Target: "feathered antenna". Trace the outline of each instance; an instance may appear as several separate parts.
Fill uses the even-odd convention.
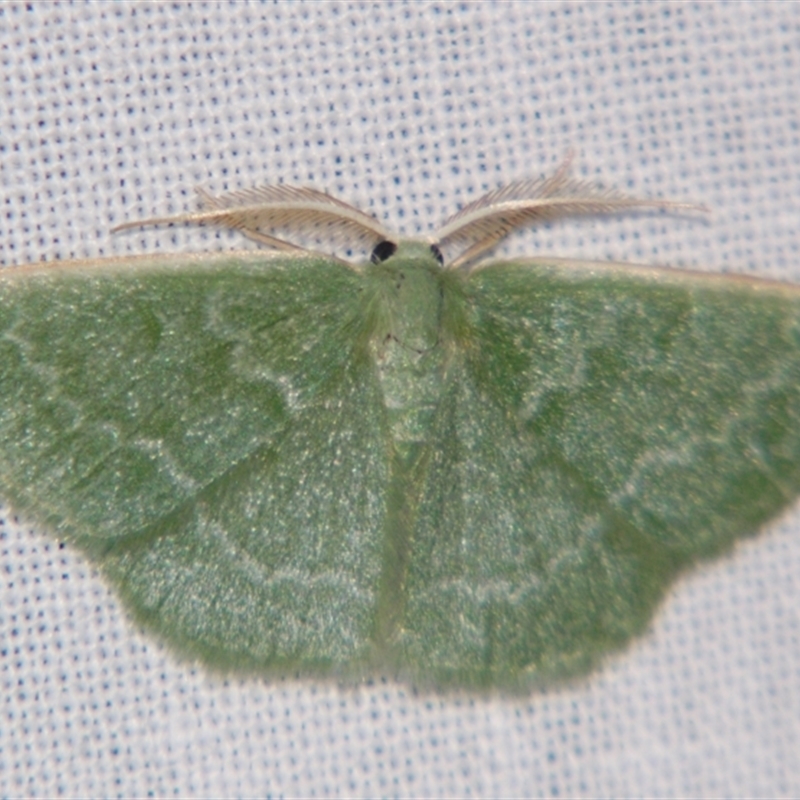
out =
[[[370,251],[381,241],[396,239],[373,217],[346,203],[317,190],[285,185],[275,185],[230,192],[216,197],[201,189],[197,190],[203,207],[201,211],[169,217],[157,217],[120,224],[111,233],[142,226],[189,223],[214,225],[237,230],[252,240],[279,250],[307,254],[312,251],[262,231],[283,229],[295,236],[323,241],[333,248],[361,246]]]
[[[157,217],[121,224],[111,230],[115,232],[142,226],[186,223],[215,225],[237,230],[252,240],[276,249],[305,255],[318,252],[265,232],[284,229],[293,237],[313,239],[315,243],[323,242],[332,248],[354,249],[361,247],[370,252],[381,242],[397,243],[397,237],[389,232],[373,217],[342,201],[314,189],[283,185],[275,185],[235,191],[215,197],[201,189],[197,190],[203,207],[201,211],[169,217]],[[591,183],[567,178],[572,159],[571,153],[552,177],[519,181],[492,191],[463,208],[449,219],[429,241],[443,251],[455,249],[459,254],[447,264],[449,269],[463,269],[517,228],[534,222],[581,214],[611,213],[632,208],[654,208],[689,211],[707,211],[704,207],[692,204],[631,198],[614,191],[604,190]]]
[[[463,268],[495,245],[515,229],[532,222],[582,214],[600,214],[635,208],[658,208],[689,211],[708,211],[704,207],[692,204],[655,200],[644,200],[627,197],[614,191],[604,190],[589,182],[570,179],[566,176],[572,160],[571,153],[552,177],[519,181],[492,191],[466,206],[447,220],[433,237],[442,251],[458,247],[459,255],[447,265],[449,269]]]

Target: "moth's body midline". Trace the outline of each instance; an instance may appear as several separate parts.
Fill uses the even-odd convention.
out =
[[[370,350],[382,392],[392,439],[399,452],[428,441],[442,391],[449,350],[442,344],[447,335],[442,326],[442,314],[446,284],[444,272],[431,253],[430,246],[423,242],[402,242],[394,256],[369,269],[366,276],[369,287],[365,301],[375,309],[375,321],[370,340]]]

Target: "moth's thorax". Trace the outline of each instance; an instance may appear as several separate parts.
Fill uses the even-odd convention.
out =
[[[381,385],[395,446],[402,460],[413,459],[420,445],[426,441],[441,389],[448,349],[443,346],[442,315],[447,282],[446,275],[426,243],[401,243],[395,254],[384,262],[370,267],[371,296],[374,312],[370,347]]]

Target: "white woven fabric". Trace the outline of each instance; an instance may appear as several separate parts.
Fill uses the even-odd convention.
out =
[[[704,202],[714,210],[709,220],[660,215],[568,222],[515,237],[507,251],[682,265],[800,280],[800,7],[798,3],[352,3],[42,3],[0,5],[0,261],[10,264],[32,260],[239,246],[234,235],[177,228],[108,236],[111,225],[140,216],[194,208],[193,186],[221,190],[280,180],[319,187],[356,204],[407,233],[432,227],[467,200],[506,181],[553,170],[572,147],[576,172],[634,194]],[[718,796],[797,796],[800,792],[800,516],[795,509],[727,557],[686,576],[668,597],[647,635],[583,683],[522,698],[419,694],[407,686],[385,681],[347,690],[323,681],[223,680],[180,662],[135,627],[92,567],[73,550],[6,517],[0,532],[0,796]]]

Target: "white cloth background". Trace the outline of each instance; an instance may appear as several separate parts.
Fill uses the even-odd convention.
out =
[[[640,196],[704,202],[714,210],[708,220],[659,214],[560,223],[513,238],[506,251],[678,265],[800,280],[800,4],[794,3],[186,3],[36,3],[0,4],[0,261],[8,265],[33,260],[239,246],[235,235],[176,228],[108,236],[111,225],[146,214],[194,209],[193,186],[219,190],[281,180],[321,188],[360,206],[406,233],[429,229],[469,199],[503,182],[552,170],[573,147],[576,173]],[[520,698],[423,694],[406,685],[383,681],[347,690],[323,681],[220,679],[178,660],[137,629],[92,567],[77,552],[6,516],[0,535],[0,796],[12,796],[798,796],[800,789],[800,514],[796,507],[729,556],[686,575],[668,596],[647,635],[584,682]]]

